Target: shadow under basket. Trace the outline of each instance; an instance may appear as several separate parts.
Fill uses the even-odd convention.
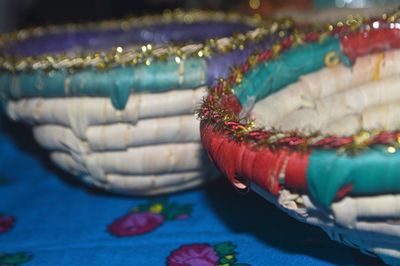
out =
[[[198,11],[188,12],[176,11],[157,16],[151,16],[79,25],[53,26],[20,31],[0,37],[0,91],[5,111],[11,119],[32,124],[35,139],[50,152],[51,159],[59,166],[87,183],[106,190],[128,195],[155,195],[175,192],[196,187],[217,176],[216,172],[204,154],[200,141],[198,123],[193,114],[194,109],[210,85],[219,77],[226,76],[230,65],[243,63],[249,54],[259,49],[268,47],[287,33],[291,26],[289,22],[264,22],[257,18],[219,12],[208,12]]]
[[[252,189],[296,219],[322,228],[332,239],[356,248],[367,254],[380,257],[387,264],[400,265],[400,172],[397,167],[400,162],[399,142],[400,82],[400,32],[396,16],[385,19],[371,20],[352,28],[345,25],[332,28],[329,32],[319,31],[305,32],[296,37],[290,36],[268,49],[251,58],[227,79],[214,86],[199,110],[202,143],[210,158],[233,185],[242,190]]]

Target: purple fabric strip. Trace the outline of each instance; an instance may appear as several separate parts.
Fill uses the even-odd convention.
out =
[[[219,37],[230,36],[235,33],[249,31],[251,27],[242,23],[201,22],[203,23],[184,24],[180,23],[170,24],[162,24],[139,28],[134,27],[128,30],[117,29],[100,31],[89,30],[70,33],[53,34],[30,38],[26,40],[10,44],[0,53],[23,56],[36,56],[42,54],[55,53],[71,51],[78,51],[106,49],[115,46],[121,46],[137,44],[144,44],[149,43],[154,44],[173,43],[196,42],[203,41],[206,39]]]
[[[257,43],[252,44],[248,44],[244,50],[236,50],[227,54],[223,54],[213,55],[211,58],[207,59],[207,71],[208,85],[211,86],[215,84],[219,78],[227,78],[233,66],[242,65],[250,55],[255,53],[258,51],[262,51],[268,49],[280,38],[276,35],[272,35],[267,37],[261,41]]]

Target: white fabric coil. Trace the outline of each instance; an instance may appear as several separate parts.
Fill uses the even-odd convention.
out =
[[[307,195],[301,195],[285,190],[280,191],[280,195],[276,198],[254,183],[250,187],[267,200],[298,220],[321,228],[334,240],[355,248],[359,249],[366,254],[380,257],[386,264],[393,265],[400,265],[400,214],[399,210],[400,202],[400,195],[385,195],[362,197],[347,197],[333,204],[331,213],[314,206],[312,202]]]
[[[258,124],[267,128],[274,128],[284,130],[298,130],[306,133],[318,131],[330,135],[351,135],[362,129],[369,130],[391,130],[398,128],[400,120],[396,114],[400,107],[400,92],[397,87],[400,82],[400,50],[391,50],[381,53],[373,54],[358,58],[353,67],[347,67],[341,64],[318,71],[301,77],[299,81],[292,84],[256,103],[253,109]]]
[[[389,130],[399,129],[400,119],[398,115],[400,111],[400,50],[390,50],[385,52],[368,55],[358,58],[352,67],[348,67],[342,64],[324,68],[318,71],[303,76],[296,82],[256,103],[252,111],[258,126],[262,126],[268,129],[276,129],[285,131],[296,130],[304,134],[319,132],[329,135],[343,136],[355,134],[361,130]],[[346,197],[333,203],[329,210],[324,210],[314,205],[307,195],[299,195],[283,189],[277,199],[256,185],[252,185],[254,190],[298,220],[320,227],[333,239],[350,246],[358,248],[365,253],[380,257],[385,263],[393,265],[400,265],[400,195],[394,194],[373,195],[360,197]]]
[[[199,133],[199,125],[194,116],[193,111],[200,98],[207,92],[205,86],[192,90],[176,90],[160,93],[131,94],[125,110],[117,110],[113,107],[109,98],[91,97],[51,98],[29,98],[16,101],[8,101],[7,112],[12,119],[27,122],[33,125],[34,136],[39,144],[50,151],[50,158],[59,166],[77,176],[85,182],[104,189],[128,195],[154,195],[173,192],[197,186],[215,177],[215,172],[202,150]]]

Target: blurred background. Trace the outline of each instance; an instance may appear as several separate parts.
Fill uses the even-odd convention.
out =
[[[92,21],[115,18],[133,15],[140,15],[152,13],[158,13],[166,9],[173,9],[177,8],[188,9],[199,8],[203,9],[232,10],[240,12],[253,13],[257,13],[263,15],[269,15],[276,12],[303,12],[316,11],[328,8],[365,8],[373,6],[390,5],[400,4],[400,0],[234,0],[144,0],[140,1],[128,0],[71,0],[65,1],[43,0],[0,0],[0,32],[7,32],[19,28],[23,28],[37,25],[56,24],[71,22],[79,22]]]

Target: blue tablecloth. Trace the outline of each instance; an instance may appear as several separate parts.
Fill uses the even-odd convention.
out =
[[[330,240],[321,230],[296,221],[269,204],[260,197],[252,193],[245,195],[239,194],[223,179],[200,189],[161,198],[133,198],[117,196],[86,188],[67,174],[54,167],[43,152],[34,142],[28,128],[20,125],[15,125],[1,117],[0,122],[0,265],[140,265],[192,265],[196,266],[221,265],[379,265],[380,261],[363,255],[359,252]]]

